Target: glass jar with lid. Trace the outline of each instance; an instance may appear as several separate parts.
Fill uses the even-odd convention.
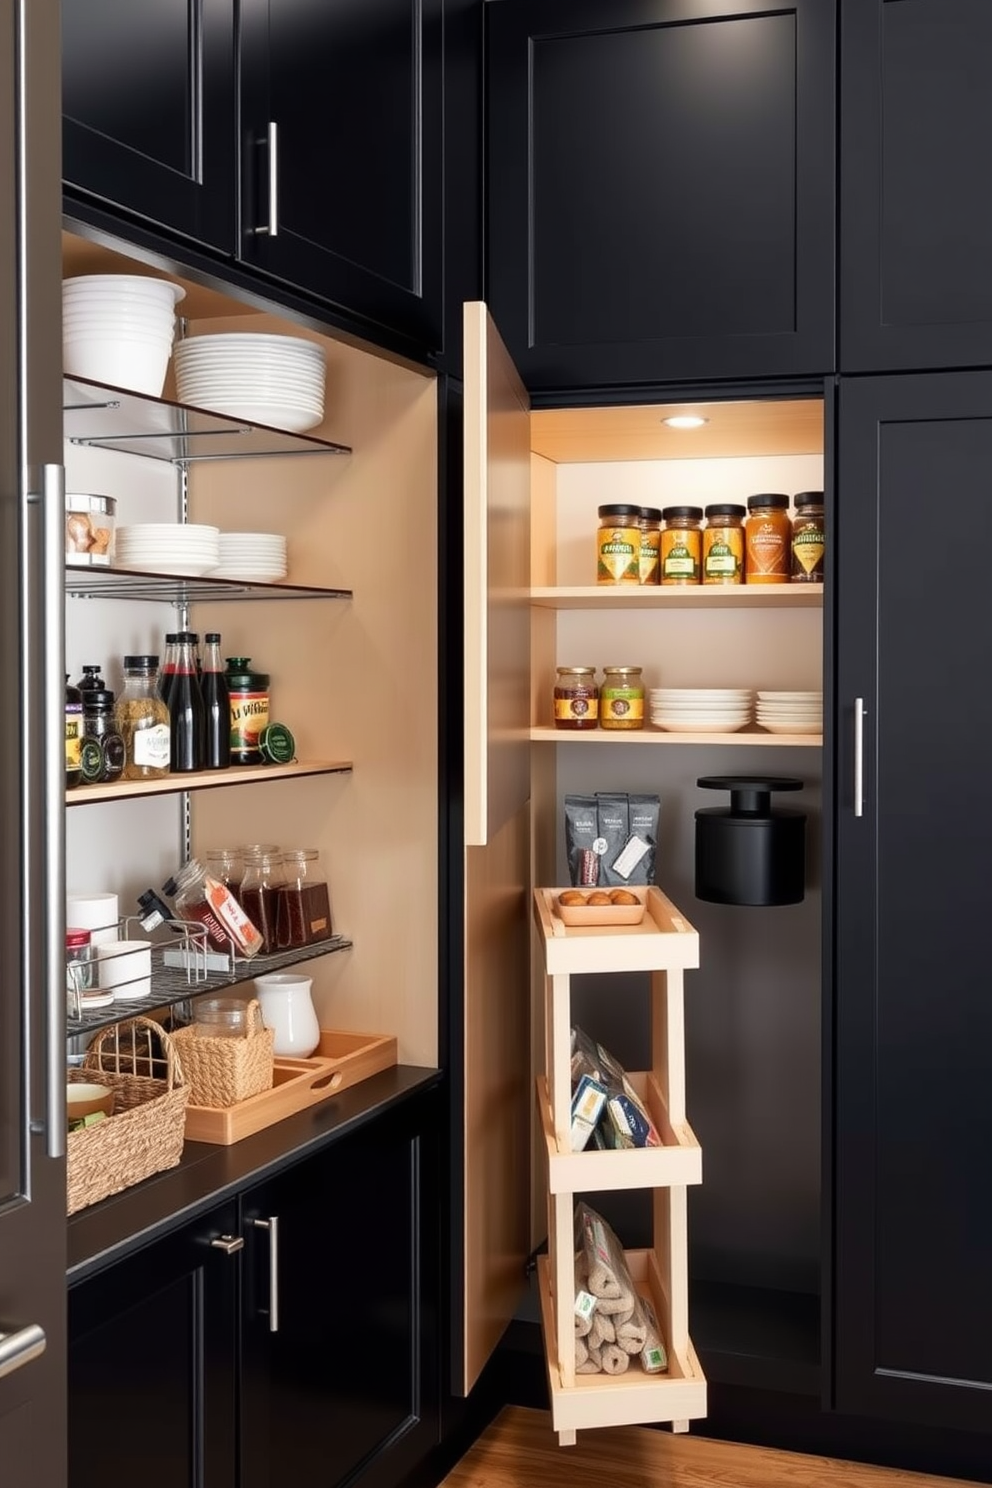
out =
[[[662,513],[660,509],[649,507],[642,507],[640,519],[640,548],[639,571],[641,585],[657,585],[660,580],[660,554]]]
[[[240,885],[239,898],[243,909],[263,935],[263,954],[271,954],[277,948],[277,926],[278,890],[283,881],[282,856],[276,847],[264,845],[244,850],[244,870]]]
[[[789,514],[790,499],[785,493],[760,493],[747,497],[748,516],[745,531],[745,583],[750,584],[781,584],[789,582],[791,569],[791,548],[792,526]]]
[[[283,882],[277,888],[276,939],[279,950],[297,948],[329,939],[333,933],[329,903],[328,887],[320,867],[318,849],[307,848],[287,850],[282,855]]]
[[[641,666],[605,666],[604,679],[600,691],[600,725],[602,729],[621,730],[631,730],[642,729],[644,722],[644,689]]]
[[[597,583],[612,585],[640,585],[640,577],[641,507],[625,504],[599,506]]]
[[[708,504],[705,509],[706,525],[703,534],[703,583],[714,585],[735,585],[744,583],[744,528],[745,506],[731,503]]]
[[[794,498],[795,514],[792,525],[791,564],[791,581],[795,583],[824,583],[824,511],[822,491],[799,492]]]
[[[557,678],[554,690],[554,725],[558,729],[575,731],[598,728],[599,716],[599,688],[595,680],[595,667],[557,667]]]
[[[158,655],[128,655],[123,658],[124,686],[117,700],[115,711],[117,730],[124,744],[124,759],[123,778],[129,780],[160,778],[168,776],[170,763],[170,711],[158,692]]]
[[[663,526],[661,534],[660,579],[662,585],[681,585],[700,583],[702,548],[702,508],[688,505],[666,507],[662,511]]]

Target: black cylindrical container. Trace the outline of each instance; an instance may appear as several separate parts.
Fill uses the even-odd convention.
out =
[[[701,777],[696,783],[701,787],[731,791],[731,807],[699,809],[695,815],[695,897],[715,903],[751,906],[775,906],[802,902],[805,891],[805,812],[771,808],[770,792],[802,790],[803,781],[790,777],[727,777]]]

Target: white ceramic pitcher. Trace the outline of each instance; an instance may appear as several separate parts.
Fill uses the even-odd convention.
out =
[[[311,1054],[319,1043],[320,1029],[311,998],[312,978],[290,971],[263,974],[254,979],[264,1025],[274,1032],[273,1053],[278,1056],[302,1058]]]

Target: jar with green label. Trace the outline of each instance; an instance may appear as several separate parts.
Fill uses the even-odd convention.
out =
[[[252,670],[249,657],[228,657],[226,675],[229,695],[231,728],[231,764],[253,765],[262,763],[264,758],[259,744],[260,736],[269,724],[269,693],[270,675]]]
[[[597,583],[612,585],[640,585],[641,507],[632,505],[614,504],[599,507]]]
[[[700,583],[701,573],[703,508],[693,506],[681,505],[664,508],[662,512],[663,525],[661,533],[660,564],[660,581],[662,585],[685,585]]]
[[[604,680],[600,688],[600,728],[615,730],[632,730],[644,728],[644,700],[645,696],[641,666],[606,666],[604,670]]]
[[[640,584],[645,585],[658,585],[660,578],[660,554],[662,513],[660,509],[645,506],[641,509],[640,526],[640,559],[639,564]]]
[[[745,506],[737,504],[727,503],[709,505],[705,508],[706,526],[703,535],[703,583],[710,585],[741,585],[744,580],[744,528]]]

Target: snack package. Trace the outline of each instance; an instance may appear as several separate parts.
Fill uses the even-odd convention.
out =
[[[635,1359],[644,1371],[654,1373],[667,1369],[667,1355],[652,1304],[636,1291],[620,1242],[606,1221],[582,1200],[575,1210],[575,1295],[576,1373],[624,1373]]]
[[[573,1094],[583,1078],[605,1092],[605,1099],[595,1128],[593,1145],[601,1149],[656,1147],[663,1145],[660,1136],[647,1109],[628,1079],[624,1069],[611,1053],[578,1026],[571,1029],[571,1079]],[[582,1146],[589,1144],[588,1132]]]
[[[654,881],[660,798],[656,795],[603,792],[593,796],[566,795],[565,800],[566,847],[571,885],[577,887],[648,885]]]

